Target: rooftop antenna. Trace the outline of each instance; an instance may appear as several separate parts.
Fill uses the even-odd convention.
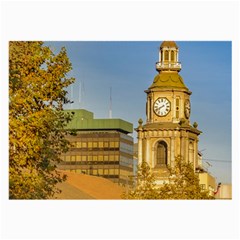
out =
[[[213,167],[212,166],[210,163],[206,161],[206,162],[209,167]]]
[[[84,81],[81,81],[80,79],[79,88],[79,104],[80,108],[84,109],[82,108],[84,108],[84,93],[85,95]]]
[[[202,154],[202,152],[206,150],[206,148],[198,151]]]
[[[81,109],[81,96],[82,98],[81,93],[81,81],[80,79],[79,86],[79,105]]]
[[[82,86],[82,108],[84,108],[84,104],[85,94],[85,88],[84,81],[83,79]]]
[[[110,87],[110,101],[109,114],[109,118],[112,119],[112,87]]]

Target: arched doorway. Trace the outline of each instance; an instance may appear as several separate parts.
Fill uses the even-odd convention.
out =
[[[160,141],[157,143],[156,156],[156,166],[166,166],[167,164],[167,146],[166,142],[162,141]]]

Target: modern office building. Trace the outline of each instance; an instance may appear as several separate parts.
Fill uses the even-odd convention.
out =
[[[128,184],[129,180],[133,174],[133,137],[130,135],[133,131],[133,125],[130,123],[121,119],[94,119],[93,113],[83,109],[66,111],[74,112],[74,116],[71,122],[68,124],[67,129],[75,130],[77,135],[68,136],[68,139],[71,143],[71,147],[67,153],[61,155],[62,161],[58,167],[61,169],[70,171],[108,178],[114,182],[122,184]]]

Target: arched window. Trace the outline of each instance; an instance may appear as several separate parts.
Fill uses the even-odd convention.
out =
[[[156,162],[157,166],[160,166],[167,165],[167,145],[164,141],[160,141],[159,143],[158,141],[157,147]]]
[[[192,142],[190,142],[189,145],[189,162],[194,162],[194,147]]]
[[[174,51],[171,51],[171,61],[175,62],[173,61],[175,61],[174,56]]]
[[[164,61],[168,61],[169,59],[169,51],[167,49],[165,52]]]

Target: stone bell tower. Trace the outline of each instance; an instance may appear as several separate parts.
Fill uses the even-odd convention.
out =
[[[147,162],[155,173],[160,176],[168,164],[173,167],[176,156],[181,155],[184,161],[188,161],[193,163],[194,169],[197,167],[198,159],[198,137],[201,132],[197,129],[197,125],[195,122],[192,127],[190,120],[191,109],[190,98],[191,93],[184,83],[183,79],[179,74],[181,68],[181,64],[179,61],[179,49],[174,41],[165,41],[160,45],[159,56],[159,60],[156,64],[156,69],[158,73],[155,77],[150,87],[145,91],[147,95],[146,108],[146,121],[145,125],[141,119],[139,121],[139,126],[135,129],[138,134],[138,158],[139,164],[143,161]]]

